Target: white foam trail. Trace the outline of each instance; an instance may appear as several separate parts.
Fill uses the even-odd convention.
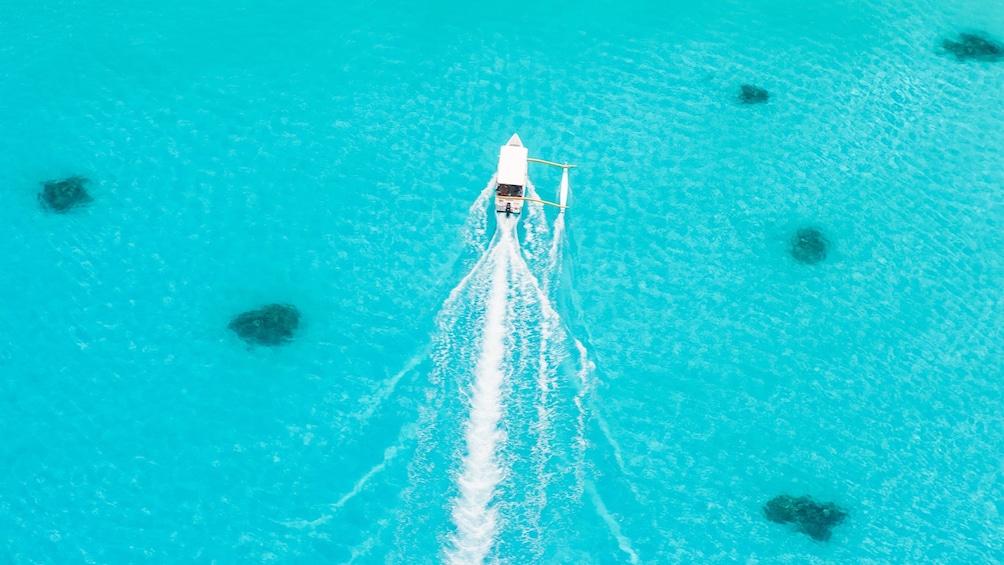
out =
[[[599,427],[608,443],[610,444],[614,452],[615,459],[622,474],[626,476],[630,476],[624,462],[621,449],[619,444],[613,436],[608,424],[605,419],[598,412],[595,416]]]
[[[534,313],[540,320],[537,326],[537,368],[536,383],[537,387],[536,420],[533,430],[536,436],[536,441],[532,451],[535,471],[535,505],[529,509],[529,514],[526,518],[526,528],[536,532],[532,552],[534,556],[533,562],[541,562],[545,549],[543,545],[546,536],[540,524],[540,519],[547,504],[549,488],[552,476],[547,467],[552,455],[552,444],[554,437],[552,422],[554,403],[552,392],[557,389],[557,369],[561,359],[554,349],[560,348],[563,335],[559,318],[546,294],[522,257],[517,253],[512,259],[514,281],[518,281],[517,286],[527,305],[539,311]]]
[[[630,540],[623,534],[615,518],[610,514],[592,482],[587,482],[587,488],[596,509],[597,513],[605,523],[617,542],[620,549],[627,554],[629,562],[633,565],[639,564],[639,558],[632,548]]]
[[[575,404],[578,409],[578,419],[576,423],[576,444],[580,444],[583,455],[587,442],[585,438],[585,420],[586,416],[585,403],[586,396],[596,387],[596,379],[595,372],[596,364],[589,360],[588,353],[580,340],[576,339],[574,348],[578,350],[579,366],[578,375],[579,389],[575,396]],[[597,409],[592,415],[596,420],[596,424],[607,443],[613,451],[613,458],[617,464],[617,468],[624,477],[631,477],[628,468],[624,464],[623,454],[620,450],[620,446],[614,438],[609,426],[602,414]]]
[[[514,314],[519,319],[539,319],[533,335],[524,336],[519,345],[521,359],[536,359],[536,399],[534,403],[536,418],[529,430],[536,439],[531,451],[534,471],[534,497],[528,497],[529,505],[521,522],[524,537],[531,546],[527,555],[530,562],[542,562],[546,550],[545,543],[549,536],[541,525],[541,518],[549,500],[548,494],[555,472],[548,467],[553,456],[552,445],[555,439],[554,417],[557,397],[553,394],[559,389],[558,370],[565,354],[564,346],[566,335],[559,315],[553,306],[539,280],[533,274],[517,246],[510,250],[511,256],[512,286],[517,309]],[[513,368],[514,374],[522,374],[523,370]],[[524,490],[531,485],[519,485]]]
[[[574,409],[564,393],[563,359],[572,353],[569,336],[547,292],[560,268],[564,221],[552,233],[542,206],[529,202],[524,217],[498,217],[495,234],[471,269],[449,294],[436,317],[436,332],[431,352],[432,368],[416,428],[417,446],[408,471],[410,485],[400,495],[406,506],[397,519],[396,545],[403,556],[419,547],[421,536],[437,523],[429,519],[444,510],[439,492],[454,492],[448,507],[452,527],[441,555],[450,564],[484,563],[516,550],[529,562],[540,562],[561,535],[547,529],[553,504],[584,503],[587,403],[588,385],[575,387]],[[494,184],[493,178],[470,210],[465,236],[479,234]],[[453,451],[456,465],[450,475],[427,475],[440,467],[445,448]],[[521,221],[528,242],[521,246],[517,233]],[[578,381],[588,382],[592,371],[581,369]],[[534,186],[528,182],[527,197],[538,197]],[[555,480],[576,482],[555,489]],[[457,416],[466,418],[458,430]]]
[[[441,307],[441,314],[437,317],[440,323],[451,318],[452,309],[460,295],[474,277],[482,272],[482,266],[490,259],[490,254],[483,254],[474,265],[469,273],[462,278],[462,279],[451,291]]]
[[[386,521],[377,532],[376,534],[368,538],[361,543],[352,548],[350,558],[344,565],[352,565],[358,558],[367,556],[370,553],[377,543],[387,524]]]
[[[384,470],[397,454],[399,449],[399,445],[395,444],[386,448],[383,455],[383,460],[365,473],[355,484],[351,491],[342,496],[338,501],[328,506],[331,512],[311,521],[305,520],[299,520],[280,522],[282,525],[298,529],[315,528],[326,523],[350,500],[362,492],[370,480]]]
[[[563,241],[565,228],[565,217],[563,211],[560,212],[555,221],[552,243],[549,253],[548,262],[549,275],[548,279],[557,277],[560,271],[561,263],[561,245]],[[551,280],[546,280],[544,284],[549,284]]]
[[[550,247],[547,258],[546,272],[543,277],[543,286],[545,294],[549,294],[551,284],[557,282],[558,277],[560,276],[562,252],[562,245],[565,235],[565,210],[560,209],[554,224],[553,234]],[[559,186],[559,202],[562,188],[563,187]],[[563,180],[567,175],[567,170],[563,172]]]
[[[547,221],[543,204],[528,201],[524,203],[527,209],[526,228],[526,245],[523,251],[530,262],[534,262],[541,258],[546,239],[550,230]],[[541,199],[533,184],[528,178],[526,189],[526,196],[530,198]]]
[[[543,289],[540,282],[531,272],[527,263],[520,254],[518,246],[514,246],[509,250],[511,264],[513,271],[514,279],[521,282],[521,286],[534,294],[532,298],[539,302],[541,310],[545,318],[553,323],[560,323],[560,318]]]
[[[480,254],[479,259],[469,272],[450,292],[441,309],[440,319],[448,318],[457,299],[473,277],[480,272],[482,266],[489,256],[486,252],[489,246],[485,243],[487,230],[488,212],[486,208],[488,202],[494,191],[496,175],[493,175],[469,209],[467,218],[462,229],[464,236],[465,243],[477,249]]]
[[[453,505],[453,518],[457,531],[451,538],[452,546],[446,553],[452,564],[483,563],[494,541],[497,523],[497,509],[489,505],[503,474],[495,454],[502,435],[498,426],[502,411],[502,386],[505,376],[502,365],[505,355],[506,319],[510,256],[514,243],[515,220],[499,216],[500,239],[491,254],[493,263],[491,285],[487,301],[487,308],[480,352],[477,361],[470,399],[470,414],[465,426],[465,439],[467,450],[462,462],[462,471],[458,478],[459,494]]]
[[[333,512],[337,512],[344,504],[357,495],[364,489],[369,480],[379,473],[386,469],[387,464],[395,457],[398,451],[398,446],[393,445],[385,449],[382,462],[372,468],[358,480],[353,489],[336,502],[329,507]]]
[[[612,449],[615,461],[621,474],[625,479],[629,479],[632,475],[625,463],[622,450],[609,425],[599,410],[594,411],[591,415],[587,413],[586,406],[587,397],[597,386],[597,380],[595,372],[595,363],[589,360],[587,350],[579,340],[575,338],[574,343],[580,355],[580,368],[578,372],[580,389],[575,398],[574,402],[579,412],[576,424],[576,467],[577,487],[583,484],[585,477],[585,453],[588,447],[588,442],[586,438],[587,418],[590,416],[596,420],[597,424],[605,439]],[[628,485],[637,502],[641,502],[636,486],[628,481]]]
[[[384,385],[371,396],[361,398],[361,402],[368,402],[367,408],[361,413],[357,417],[361,422],[365,422],[369,420],[382,404],[394,391],[397,385],[402,378],[417,367],[425,358],[430,353],[426,349],[413,356],[398,373],[384,383]]]
[[[486,205],[494,190],[496,178],[494,174],[469,209],[467,218],[462,229],[465,236],[465,243],[474,247],[482,254],[487,248],[486,240],[488,216],[486,212]]]
[[[585,405],[586,397],[592,389],[593,380],[589,377],[594,374],[595,364],[589,360],[587,350],[579,340],[575,338],[574,343],[579,355],[579,368],[577,375],[579,382],[579,389],[574,398],[574,403],[578,412],[576,421],[574,447],[576,464],[575,468],[576,486],[579,494],[581,494],[585,480],[585,457],[588,446],[588,441],[586,437],[587,425],[587,415]]]

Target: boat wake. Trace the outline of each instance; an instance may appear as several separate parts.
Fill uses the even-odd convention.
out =
[[[458,490],[453,507],[453,518],[457,531],[451,538],[451,546],[447,553],[452,563],[473,563],[482,562],[490,549],[497,526],[497,511],[490,504],[503,473],[496,450],[504,438],[498,424],[503,410],[502,389],[506,371],[504,367],[506,338],[513,328],[512,320],[507,320],[507,305],[509,278],[515,232],[513,219],[508,218],[500,221],[500,237],[492,252],[487,268],[490,274],[485,316],[480,348],[469,393],[470,413],[464,428],[464,441],[466,448],[457,482]]]
[[[382,551],[385,562],[425,562],[431,554],[450,564],[572,562],[590,560],[581,550],[606,536],[631,564],[639,560],[599,491],[610,488],[609,481],[600,485],[587,456],[598,427],[623,475],[625,470],[621,454],[601,415],[589,409],[597,377],[585,346],[573,337],[555,307],[561,286],[566,240],[564,211],[550,225],[542,204],[528,202],[524,215],[495,214],[495,234],[485,243],[495,207],[490,201],[497,180],[493,176],[471,207],[461,235],[471,252],[469,268],[448,294],[435,318],[431,342],[369,396],[357,418],[379,434],[406,419],[393,444],[374,456],[370,466],[313,520],[289,520],[280,523],[319,536],[337,524],[354,522],[376,496],[396,496],[401,505],[362,528],[365,538],[349,548],[350,563]],[[535,187],[527,181],[526,196],[539,201]],[[563,203],[567,192],[567,170],[559,194]]]
[[[548,293],[560,270],[560,242],[554,241],[541,205],[530,205],[519,230],[519,216],[497,215],[495,236],[446,299],[436,319],[428,384],[419,413],[416,450],[409,464],[408,485],[402,494],[405,504],[399,522],[395,543],[402,556],[419,549],[417,542],[436,530],[442,559],[455,564],[520,561],[538,562],[567,551],[568,534],[583,503],[586,421],[584,396],[590,387],[582,363],[590,363],[569,334]],[[466,230],[481,231],[483,224],[469,217]],[[484,213],[486,204],[480,196],[471,214]],[[526,245],[520,243],[520,232],[525,233]]]

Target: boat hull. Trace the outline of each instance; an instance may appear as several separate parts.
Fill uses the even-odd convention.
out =
[[[527,150],[522,144],[518,136],[514,134],[506,144],[500,148],[498,171],[496,175],[496,209],[497,213],[518,214],[522,213],[524,192],[527,181]]]

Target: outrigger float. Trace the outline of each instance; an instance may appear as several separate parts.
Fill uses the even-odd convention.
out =
[[[563,212],[567,207],[568,185],[568,170],[576,165],[556,163],[528,157],[528,150],[523,145],[518,135],[514,133],[506,145],[502,146],[500,150],[498,169],[496,177],[496,212],[500,213],[520,215],[522,211],[524,202],[529,201],[557,207]],[[562,168],[563,172],[559,192],[559,202],[555,203],[525,196],[525,188],[528,182],[528,162],[539,163]]]

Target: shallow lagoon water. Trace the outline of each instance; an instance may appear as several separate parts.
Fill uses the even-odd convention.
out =
[[[167,8],[105,2],[9,3],[0,22],[0,174],[5,204],[0,210],[0,352],[3,447],[0,553],[14,563],[257,562],[440,562],[449,558],[466,407],[464,371],[435,372],[472,361],[478,343],[461,343],[454,359],[442,359],[444,300],[476,263],[497,225],[468,212],[494,171],[497,148],[516,130],[534,155],[576,163],[562,265],[550,294],[568,339],[557,344],[551,459],[536,456],[535,398],[515,383],[509,398],[504,478],[494,499],[501,521],[489,557],[501,562],[638,563],[705,562],[991,562],[1004,559],[1001,305],[1004,65],[960,62],[937,51],[943,38],[971,29],[1004,39],[1004,8],[993,2],[826,2],[812,8],[785,1],[723,2],[698,8],[638,2],[522,4],[513,10],[448,2],[430,6],[303,3],[253,6],[182,1]],[[835,501],[849,514],[825,544],[765,520],[761,505],[779,493]],[[296,340],[280,348],[249,347],[225,328],[235,314],[269,303],[295,304],[302,314]],[[47,214],[36,200],[42,181],[84,175],[93,201],[64,215]],[[824,262],[802,265],[789,255],[790,238],[803,226],[819,226],[831,244]],[[768,104],[742,107],[734,97],[744,82],[769,90]],[[575,400],[583,389],[586,449],[577,460]],[[543,196],[557,188],[556,172],[534,168],[530,175]],[[479,300],[472,295],[463,314],[476,335]],[[433,405],[440,434],[422,433]],[[524,252],[533,229],[520,227]]]

